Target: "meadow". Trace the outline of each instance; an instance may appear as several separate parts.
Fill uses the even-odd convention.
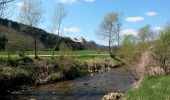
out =
[[[170,75],[166,75],[168,76],[157,76],[149,78],[144,79],[144,80],[139,87],[139,88],[132,90],[127,91],[125,94],[125,96],[126,100],[170,100],[170,84],[169,86],[170,80]]]
[[[73,51],[71,52],[71,56],[72,56],[76,59],[80,61],[90,61],[96,58],[105,58],[109,57],[109,56],[108,52],[104,51],[88,50],[80,50],[78,51]],[[19,58],[19,54],[25,53],[24,54],[25,56],[34,57],[34,51],[28,51],[18,52],[20,51],[13,53],[12,52],[11,57],[12,59]],[[37,51],[37,53],[40,57],[44,59],[49,59],[47,58],[51,57],[53,51],[49,51],[45,50],[47,51]],[[6,58],[7,56],[7,52],[0,52],[0,58]],[[60,53],[59,51],[55,51],[55,56],[56,58],[59,57]]]

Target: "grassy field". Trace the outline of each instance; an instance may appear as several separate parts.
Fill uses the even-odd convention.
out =
[[[166,76],[159,76],[150,78],[146,78],[142,83],[138,89],[132,90],[126,92],[125,95],[126,100],[170,100],[170,75]]]
[[[109,57],[109,56],[108,52],[99,51],[91,50],[81,50],[79,51],[75,51],[71,54],[74,55],[74,58],[80,61],[91,61],[96,58],[105,58]],[[40,55],[45,55],[44,58],[45,59],[46,57],[50,57],[51,54],[52,56],[52,51],[37,51],[37,54]],[[22,52],[17,52],[11,55],[13,56],[10,57],[14,58],[18,58],[20,53]],[[28,56],[30,55],[34,55],[34,51],[25,51],[25,55],[29,55]],[[0,52],[0,57],[6,57],[7,55],[8,54],[4,52]],[[59,52],[57,51],[56,50],[55,55],[59,55]],[[31,56],[33,57],[35,56]]]
[[[89,50],[81,50],[77,51],[73,51],[73,54],[78,55],[84,55],[97,54],[109,54],[106,52],[101,51]],[[54,51],[37,51],[37,54],[40,55],[52,55],[52,52]],[[24,51],[26,55],[34,55],[34,51]],[[18,55],[22,52],[16,52],[12,55]],[[0,52],[0,55],[4,55],[7,53],[5,52]],[[55,51],[55,55],[59,55],[59,52],[57,51]]]

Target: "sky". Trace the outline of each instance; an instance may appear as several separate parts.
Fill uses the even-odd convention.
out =
[[[72,38],[78,38],[82,37],[89,41],[92,40],[99,44],[106,45],[108,45],[108,42],[96,34],[96,30],[98,29],[101,22],[106,14],[112,12],[116,12],[121,13],[121,24],[122,22],[121,33],[122,35],[129,34],[137,35],[137,32],[139,28],[145,25],[149,24],[153,30],[157,30],[157,31],[163,28],[170,19],[170,14],[168,13],[170,8],[169,3],[170,5],[170,0],[42,0],[43,4],[43,7],[45,11],[44,16],[43,14],[44,19],[43,23],[40,24],[39,27],[49,32],[51,32],[51,21],[53,14],[58,2],[65,4],[67,9],[68,9],[68,15],[64,20],[62,25],[62,29],[67,32],[61,35],[64,36]],[[21,0],[19,0],[15,2],[16,8],[15,13],[10,19],[15,20],[13,21],[18,21],[18,13],[23,4]]]

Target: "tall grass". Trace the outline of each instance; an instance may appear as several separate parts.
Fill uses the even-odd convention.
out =
[[[14,90],[15,89],[19,89],[19,87],[23,85],[27,85],[30,84],[31,80],[30,79],[30,69],[22,67],[9,67],[5,65],[0,65],[0,94],[4,93],[8,91]]]

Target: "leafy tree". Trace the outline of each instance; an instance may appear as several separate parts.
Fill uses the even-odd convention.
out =
[[[113,12],[106,14],[106,15],[103,20],[99,28],[99,31],[96,33],[102,36],[106,39],[108,40],[109,48],[109,53],[111,57],[115,59],[116,58],[112,51],[112,47],[113,43],[116,38],[117,34],[118,35],[120,31],[120,26],[119,17],[120,15],[118,13]]]
[[[136,44],[136,37],[132,35],[125,35],[123,40],[122,43],[123,47],[125,45],[133,44]]]
[[[170,57],[170,26],[169,23],[161,33],[158,41],[157,42],[156,46],[153,48],[154,53],[153,56],[156,61],[160,67],[164,68],[167,73],[169,71]]]
[[[139,38],[139,42],[141,43],[148,42],[150,39],[152,32],[149,25],[148,25],[141,27],[139,30],[138,36]]]
[[[121,60],[125,65],[124,69],[125,68],[128,72],[129,71],[131,75],[132,75],[135,80],[139,80],[141,77],[141,75],[139,71],[138,70],[138,65],[142,55],[145,49],[145,45],[138,44],[137,41],[137,37],[136,37],[132,35],[125,35],[121,44],[121,46],[119,52],[121,56],[122,59]]]

